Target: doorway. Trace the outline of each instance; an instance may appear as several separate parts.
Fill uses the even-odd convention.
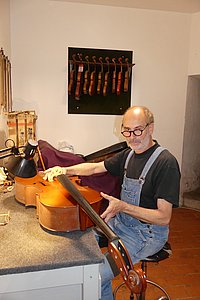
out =
[[[200,209],[200,75],[194,75],[188,77],[187,97],[186,102],[185,125],[184,132],[183,147],[182,166],[181,193],[182,205],[188,207]]]

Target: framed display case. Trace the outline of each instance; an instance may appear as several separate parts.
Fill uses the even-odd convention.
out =
[[[68,80],[67,84],[68,88],[68,114],[93,114],[116,115],[122,115],[130,105],[132,73],[132,67],[135,65],[132,63],[133,55],[133,51],[99,49],[83,48],[74,48],[68,47]]]

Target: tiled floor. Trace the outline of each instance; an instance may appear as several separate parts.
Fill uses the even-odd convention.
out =
[[[183,208],[179,208],[173,210],[173,215],[170,227],[170,234],[169,241],[172,247],[173,255],[158,264],[152,263],[148,263],[148,270],[147,279],[154,281],[166,289],[166,290],[170,296],[171,300],[196,299],[200,299],[200,211]],[[155,300],[165,295],[152,285],[148,285],[146,293],[146,300]],[[130,297],[126,287],[122,286],[118,291],[116,295],[116,300],[129,300]],[[113,289],[122,282],[120,275],[113,280]]]

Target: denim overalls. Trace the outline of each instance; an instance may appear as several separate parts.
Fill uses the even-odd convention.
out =
[[[135,263],[142,259],[159,251],[168,239],[168,226],[154,225],[145,223],[125,213],[120,212],[117,216],[110,221],[109,224],[113,230],[122,240],[127,248],[130,255],[134,263]],[[160,154],[165,149],[159,146],[153,153],[148,160],[145,165],[139,179],[134,179],[126,177],[126,172],[128,165],[130,159],[134,152],[133,150],[128,154],[125,164],[124,171],[124,175],[121,194],[121,199],[126,202],[134,205],[139,206],[142,187],[145,181],[146,176],[149,170],[157,158]]]
[[[142,259],[154,254],[160,250],[164,245],[168,238],[168,234],[169,230],[168,226],[155,225],[142,222],[135,218],[125,213],[120,213],[109,221],[109,225],[122,241],[127,249],[134,265]],[[142,172],[139,179],[134,179],[126,177],[126,172],[129,161],[134,152],[132,149],[126,159],[124,170],[124,175],[121,194],[121,199],[126,202],[135,205],[139,206],[142,187],[145,181],[146,175],[156,159],[165,148],[158,147],[153,153],[149,159],[146,163]],[[100,270],[102,281],[102,300],[113,300],[112,291],[111,280],[114,276],[110,267],[106,259],[104,263],[100,266]]]

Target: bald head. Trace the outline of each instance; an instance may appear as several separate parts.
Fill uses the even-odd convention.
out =
[[[153,145],[154,143],[152,136],[154,128],[154,119],[153,115],[149,109],[145,107],[141,106],[132,106],[125,112],[122,123],[121,132],[126,139],[127,142],[130,147],[137,153],[141,153],[145,151]]]
[[[124,123],[124,119],[128,118],[126,117],[131,118],[142,119],[148,124],[154,123],[154,118],[153,114],[147,107],[143,106],[133,106],[129,108],[128,108],[124,115],[123,119],[123,123]]]

